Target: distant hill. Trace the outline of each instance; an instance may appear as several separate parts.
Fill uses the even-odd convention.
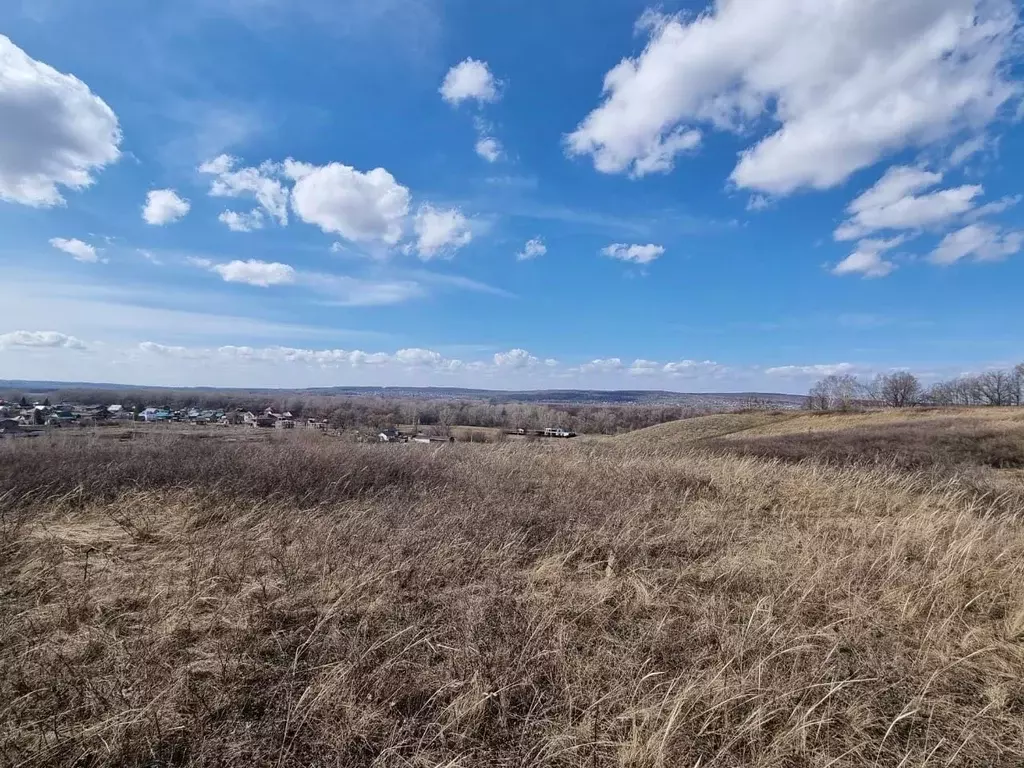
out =
[[[213,392],[261,394],[279,396],[292,394],[299,395],[404,398],[428,400],[475,400],[496,403],[582,404],[681,405],[699,408],[720,408],[739,407],[752,401],[767,403],[779,408],[800,408],[805,400],[804,396],[780,393],[741,392],[737,393],[688,393],[654,390],[538,390],[516,391],[445,387],[368,387],[274,388],[180,387],[156,387],[111,383],[14,380],[0,380],[0,391],[40,394],[72,390],[121,392],[125,391],[168,392]]]

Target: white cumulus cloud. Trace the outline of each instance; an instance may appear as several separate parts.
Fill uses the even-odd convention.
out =
[[[1016,231],[1005,231],[993,225],[978,223],[974,223],[946,235],[929,257],[932,263],[940,265],[950,265],[969,257],[979,261],[995,261],[1019,253],[1024,245],[1024,232]]]
[[[337,162],[319,167],[294,162],[285,164],[286,172],[296,181],[292,194],[292,208],[304,222],[318,226],[326,233],[337,234],[350,241],[360,243],[381,242],[393,246],[402,238],[404,220],[409,211],[410,193],[385,169],[377,168],[365,173]]]
[[[437,367],[442,363],[444,359],[442,355],[435,351],[418,348],[410,348],[397,351],[394,356],[394,361],[401,365],[413,367]]]
[[[525,350],[520,348],[516,348],[503,353],[496,353],[493,357],[493,362],[496,367],[500,369],[510,369],[517,370],[531,368],[540,364],[540,360]]]
[[[457,105],[468,100],[475,100],[480,103],[493,102],[499,99],[498,85],[486,62],[468,58],[454,66],[448,71],[440,89],[440,93],[445,101],[453,105]]]
[[[494,163],[502,157],[503,153],[503,149],[499,140],[493,137],[483,136],[478,139],[475,146],[475,150],[478,155],[490,163]]]
[[[630,367],[628,373],[634,376],[650,376],[657,375],[662,369],[662,365],[656,361],[641,359],[636,359]]]
[[[876,184],[853,201],[848,207],[849,218],[835,231],[835,239],[842,241],[854,240],[881,230],[912,230],[941,226],[966,213],[974,207],[976,198],[984,192],[981,185],[966,185],[923,194],[917,194],[935,186],[942,180],[942,174],[911,167],[899,166],[889,169]]]
[[[52,238],[49,242],[51,246],[72,256],[75,260],[88,263],[95,263],[100,260],[95,247],[78,239]]]
[[[202,164],[198,172],[213,176],[209,193],[213,197],[254,198],[265,213],[283,226],[288,224],[288,206],[289,192],[281,178],[284,173],[284,166],[267,160],[258,167],[236,168],[237,159],[228,155],[221,155]]]
[[[542,239],[538,237],[527,241],[522,251],[516,254],[516,258],[521,261],[530,260],[547,254],[547,248]]]
[[[194,360],[207,359],[211,357],[209,350],[165,345],[149,341],[139,343],[138,347],[142,351],[151,354],[187,360]]]
[[[209,267],[214,272],[218,274],[227,282],[238,282],[260,287],[294,283],[296,274],[294,268],[287,264],[254,260],[235,260],[224,264],[215,264]]]
[[[725,369],[722,365],[710,360],[701,361],[691,360],[683,360],[679,361],[666,363],[663,368],[663,372],[674,377],[687,378],[691,378],[703,375],[722,373]]]
[[[94,173],[119,159],[121,134],[115,112],[78,78],[61,72],[32,58],[5,36],[0,35],[0,199],[37,207],[55,206],[65,202],[59,187],[75,190],[83,189],[94,183]]]
[[[663,246],[652,244],[643,245],[637,244],[630,245],[626,244],[613,244],[602,249],[601,253],[610,258],[641,264],[649,264],[664,254],[665,250]]]
[[[866,239],[859,242],[855,250],[832,269],[833,274],[840,276],[859,274],[866,278],[878,278],[888,276],[896,267],[893,262],[883,258],[884,254],[905,242],[903,236],[887,240],[875,239]]]
[[[26,331],[23,330],[0,334],[0,349],[25,348],[59,348],[77,350],[87,350],[87,345],[75,337],[53,331]]]
[[[424,203],[418,210],[412,227],[417,237],[415,248],[421,259],[428,260],[439,257],[451,257],[455,251],[471,242],[472,236],[469,220],[457,209],[440,209]]]
[[[605,358],[603,359],[596,359],[581,365],[577,370],[581,373],[610,373],[622,371],[625,367],[621,358]]]
[[[147,198],[142,215],[144,220],[150,225],[161,226],[178,221],[189,213],[191,206],[189,201],[180,197],[173,189],[152,190],[147,194]]]
[[[264,217],[261,209],[254,209],[247,213],[232,211],[225,211],[218,215],[218,219],[232,231],[237,232],[249,232],[263,228],[264,224]]]
[[[565,140],[570,155],[590,155],[599,172],[628,172],[636,176],[671,169],[676,154],[697,147],[702,127],[747,134],[767,119],[778,127],[743,151],[730,179],[739,187],[782,196],[803,188],[828,189],[892,153],[942,140],[967,127],[978,129],[992,120],[1002,106],[1019,94],[1019,87],[1008,79],[1018,13],[1013,0],[864,0],[853,2],[791,0],[717,0],[702,14],[690,17],[646,13],[639,25],[650,37],[641,55],[623,60],[605,75],[602,101]]]

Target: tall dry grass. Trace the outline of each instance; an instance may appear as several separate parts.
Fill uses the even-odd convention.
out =
[[[121,443],[62,440],[0,443],[0,763],[17,766],[169,765],[380,766],[1019,766],[1024,764],[1024,534],[1020,512],[965,489],[956,471],[941,479],[887,469],[714,455],[692,448],[615,443],[394,446],[355,445],[286,434],[265,445],[176,438]]]
[[[797,461],[811,459],[842,465],[880,463],[906,470],[938,469],[947,471],[966,466],[992,467],[1006,469],[1024,469],[1024,419],[999,421],[963,416],[956,418],[932,418],[914,421],[862,425],[848,428],[762,436],[744,434],[710,439],[704,442],[704,447],[727,453]]]

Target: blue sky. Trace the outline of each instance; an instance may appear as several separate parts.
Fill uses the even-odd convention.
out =
[[[1024,273],[1020,159],[1024,148],[1019,10],[1012,0],[719,1],[660,4],[450,0],[183,0],[174,4],[120,0],[14,0],[0,8],[0,370],[0,376],[171,385],[276,386],[395,385],[801,391],[824,373],[912,369],[930,379],[1024,360],[1019,322]]]

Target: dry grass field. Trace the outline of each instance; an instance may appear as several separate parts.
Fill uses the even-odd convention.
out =
[[[1019,469],[1024,433],[1019,411],[857,417],[761,414],[702,417],[603,440],[562,441],[557,450],[526,442],[416,446],[361,445],[310,434],[278,434],[250,442],[165,432],[130,440],[48,437],[0,442],[0,764],[15,766],[642,766],[823,768],[849,766],[1024,766],[1024,480]]]

